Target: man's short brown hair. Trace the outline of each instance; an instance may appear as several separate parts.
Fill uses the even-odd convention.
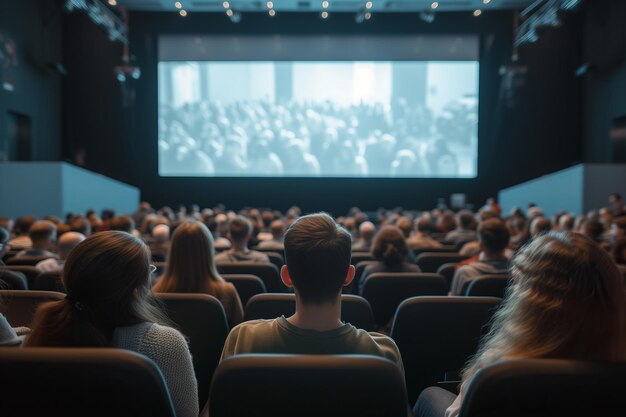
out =
[[[252,234],[253,230],[251,222],[243,216],[239,215],[232,219],[229,223],[229,232],[231,237],[233,241],[239,242],[244,241]]]
[[[310,304],[321,304],[335,300],[342,288],[350,265],[351,257],[351,236],[345,229],[336,223],[332,217],[324,213],[318,213],[298,218],[289,228],[285,235],[284,241],[286,264],[294,286],[297,290],[303,303]]]

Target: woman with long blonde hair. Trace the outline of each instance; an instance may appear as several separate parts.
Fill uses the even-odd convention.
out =
[[[218,274],[215,264],[215,253],[213,239],[209,230],[205,225],[197,221],[187,221],[178,226],[173,234],[168,257],[168,263],[165,273],[153,287],[153,293],[204,293],[214,296],[220,300],[225,310],[229,324],[232,328],[243,320],[243,309],[240,299],[234,286],[226,281]]]
[[[520,250],[512,262],[511,271],[512,282],[501,306],[494,316],[489,333],[483,338],[480,348],[463,373],[460,394],[445,413],[446,417],[455,417],[459,414],[464,394],[474,375],[481,369],[498,361],[527,358],[545,358],[596,361],[626,361],[626,296],[622,278],[615,264],[606,252],[592,240],[581,234],[567,233],[552,233],[538,237]]]

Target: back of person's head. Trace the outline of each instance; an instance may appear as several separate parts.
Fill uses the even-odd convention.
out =
[[[178,226],[172,236],[168,257],[168,264],[164,275],[155,285],[153,291],[158,292],[212,293],[210,281],[221,280],[215,266],[215,255],[213,238],[207,227],[201,222],[190,220],[184,222]]]
[[[60,259],[64,260],[68,257],[70,252],[80,243],[86,239],[84,235],[80,233],[71,231],[73,232],[67,232],[60,236],[58,240],[57,246],[58,252]]]
[[[22,216],[17,219],[14,226],[14,233],[19,236],[29,235],[28,234],[32,225],[37,221],[37,218],[33,216]]]
[[[108,221],[114,218],[115,216],[115,210],[113,209],[103,209],[101,213],[101,217],[102,221]]]
[[[3,228],[10,232],[13,230],[13,226],[14,224],[12,219],[4,216],[0,216],[0,228]]]
[[[551,231],[551,223],[546,217],[540,216],[533,219],[530,224],[530,232],[532,239],[542,234],[547,233]]]
[[[146,245],[139,239],[129,234],[116,231],[107,231],[92,235],[78,245],[70,252],[64,266],[63,281],[68,295],[64,300],[44,304],[38,309],[32,325],[32,332],[26,342],[26,346],[110,346],[115,328],[137,324],[143,322],[166,322],[158,308],[151,305],[150,280],[150,253]]]
[[[41,220],[34,223],[31,227],[29,232],[29,236],[31,240],[33,248],[41,248],[46,249],[56,238],[56,234],[57,228],[54,223],[47,220]]]
[[[450,231],[454,229],[456,225],[456,221],[453,212],[449,211],[445,211],[445,212],[441,214],[438,218],[437,225],[441,232],[445,233]]]
[[[79,233],[85,236],[90,236],[92,229],[91,224],[87,218],[82,216],[77,216],[72,219],[69,224],[71,229],[71,231]]]
[[[372,251],[374,257],[378,260],[383,262],[388,265],[394,265],[401,264],[406,258],[408,254],[408,250],[405,238],[403,233],[398,227],[392,226],[384,226],[378,233],[375,238]]]
[[[375,234],[376,229],[373,223],[369,221],[367,221],[362,223],[359,227],[359,237],[368,242],[372,240]]]
[[[512,282],[499,309],[495,314],[489,334],[483,340],[478,353],[464,373],[463,378],[465,382],[479,369],[496,361],[507,358],[553,358],[598,361],[622,361],[626,359],[626,300],[622,276],[608,254],[594,242],[583,235],[567,232],[553,232],[535,239],[519,251],[512,262],[511,271]]]
[[[466,230],[470,230],[475,228],[475,222],[474,215],[471,211],[467,210],[462,210],[457,213],[457,224],[459,228]]]
[[[282,220],[275,220],[271,222],[270,226],[270,230],[272,235],[274,239],[282,239],[284,235],[285,231],[285,222]]]
[[[509,243],[510,234],[504,222],[498,219],[489,219],[481,223],[478,230],[480,242],[484,250],[492,254],[502,253],[507,247]]]
[[[420,216],[415,222],[415,228],[417,232],[423,233],[427,233],[431,231],[433,226],[433,225],[430,219],[426,218],[427,217]]]
[[[412,219],[406,216],[402,216],[397,219],[395,223],[395,226],[402,232],[404,237],[407,238],[409,237],[413,228],[413,224]]]
[[[129,216],[125,215],[120,215],[122,216],[117,216],[113,218],[110,222],[109,229],[113,231],[120,231],[128,233],[132,233],[135,228],[135,224],[133,219]]]
[[[604,232],[604,226],[598,220],[592,219],[593,220],[588,220],[584,222],[583,230],[583,234],[593,240],[597,242],[600,240]]]
[[[558,223],[558,227],[560,231],[572,231],[574,227],[575,217],[569,214],[564,214],[559,217]]]
[[[6,248],[8,247],[7,244],[10,238],[10,234],[8,230],[2,227],[0,227],[0,256],[4,254]]]
[[[155,241],[160,243],[168,241],[170,236],[170,227],[166,224],[158,224],[152,228],[152,230],[151,234]]]
[[[335,302],[345,282],[350,267],[351,253],[351,235],[334,221],[332,217],[324,213],[320,213],[300,217],[288,228],[284,239],[286,266],[290,277],[301,301],[306,304],[322,304]]]
[[[240,215],[237,215],[229,221],[229,234],[231,238],[234,242],[241,243],[246,243],[250,238],[253,231],[252,225],[248,219]]]

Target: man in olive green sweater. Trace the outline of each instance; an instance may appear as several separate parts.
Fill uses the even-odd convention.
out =
[[[296,313],[288,318],[282,317],[271,320],[256,320],[243,323],[232,329],[226,341],[221,360],[234,355],[252,353],[299,354],[361,354],[381,356],[395,362],[403,372],[400,353],[393,340],[381,334],[369,332],[341,322],[341,290],[344,285],[349,285],[354,277],[355,269],[351,264],[351,236],[328,215],[323,213],[305,216],[298,219],[289,227],[284,239],[286,265],[281,268],[281,280],[289,287],[293,287],[296,295]]]

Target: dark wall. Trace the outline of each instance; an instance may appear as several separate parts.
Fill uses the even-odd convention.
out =
[[[210,205],[222,202],[231,207],[251,205],[284,208],[297,203],[307,210],[323,209],[339,213],[354,205],[367,209],[396,206],[419,208],[433,207],[439,197],[445,197],[454,192],[465,192],[476,205],[503,187],[569,166],[581,159],[579,81],[573,74],[580,61],[578,31],[580,27],[579,19],[569,19],[561,29],[548,31],[538,43],[523,48],[520,53],[522,63],[528,67],[524,87],[515,93],[512,107],[505,106],[499,68],[510,60],[513,16],[510,12],[491,12],[474,19],[469,13],[453,13],[438,16],[434,24],[425,24],[414,14],[378,14],[367,24],[356,25],[353,14],[334,14],[325,22],[316,14],[279,14],[272,20],[265,14],[244,14],[241,24],[234,25],[222,14],[190,14],[186,19],[172,13],[130,13],[131,49],[143,71],[139,81],[129,83],[130,89],[124,94],[110,71],[117,62],[112,44],[107,47],[104,35],[88,28],[76,17],[67,18],[64,33],[64,55],[73,80],[64,90],[65,155],[71,157],[78,149],[85,149],[88,168],[141,187],[144,198],[157,205],[177,203]],[[481,35],[481,52],[479,130],[479,177],[471,180],[435,179],[262,179],[160,178],[157,173],[157,40],[159,34],[193,34],[197,33],[284,34],[349,34],[454,33]]]
[[[584,135],[584,160],[590,162],[610,162],[612,156],[609,135],[613,119],[622,116],[626,116],[626,2],[615,0],[595,0],[586,2],[584,33],[584,54],[585,62],[589,63],[590,69],[584,77],[584,118],[585,122]]]
[[[0,86],[0,146],[8,140],[10,113],[14,113],[31,118],[32,152],[31,156],[33,160],[55,160],[60,158],[61,118],[61,76],[49,65],[61,62],[61,8],[57,1],[49,0],[21,0],[19,1],[3,1],[0,13],[0,34],[6,39],[11,39],[16,45],[18,65],[9,69],[14,87],[14,91],[6,91]]]

